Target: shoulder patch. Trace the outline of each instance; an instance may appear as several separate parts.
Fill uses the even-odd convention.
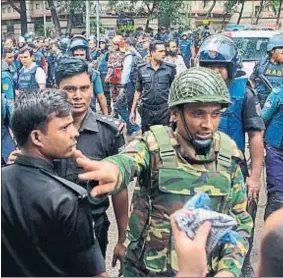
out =
[[[138,63],[137,68],[140,68],[148,64],[145,62],[143,62],[139,64]]]
[[[97,121],[102,122],[108,125],[114,129],[116,131],[118,131],[118,128],[121,126],[122,122],[122,121],[111,116],[105,115],[99,113],[95,113],[96,119]]]
[[[2,85],[3,89],[4,90],[8,90],[9,88],[9,84],[5,83]]]
[[[82,187],[78,185],[60,177],[45,170],[41,169],[40,170],[40,171],[47,175],[56,180],[68,188],[74,193],[78,196],[78,198],[82,199],[86,197],[87,197],[87,191]]]

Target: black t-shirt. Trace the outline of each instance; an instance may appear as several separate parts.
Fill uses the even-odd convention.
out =
[[[84,155],[93,160],[101,160],[109,156],[116,155],[125,143],[123,134],[120,134],[117,129],[121,123],[119,120],[111,117],[95,113],[89,109],[83,121],[79,130],[79,136],[77,139],[77,149],[81,151]],[[80,185],[86,189],[87,189],[87,182],[79,180],[78,175],[83,172],[83,168],[79,168],[74,158],[71,157],[66,159],[56,159],[54,162],[55,170],[61,177]],[[104,201],[99,204],[91,204],[93,218],[96,219],[105,213],[109,206],[109,201],[107,197]],[[90,186],[94,186],[94,182],[91,182]]]
[[[20,155],[16,160],[15,164],[2,168],[2,228],[1,232],[2,246],[2,276],[93,276],[105,272],[105,264],[98,244],[93,233],[91,214],[89,204],[86,197],[86,191],[82,188],[57,176],[54,172],[52,164],[40,159]]]
[[[265,130],[265,126],[261,114],[260,102],[259,101],[256,92],[252,89],[246,86],[245,95],[243,106],[243,125],[244,131],[248,132],[251,131],[260,131]]]

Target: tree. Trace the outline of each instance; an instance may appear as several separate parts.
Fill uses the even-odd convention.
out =
[[[116,13],[127,12],[140,15],[147,18],[145,30],[148,30],[150,20],[159,19],[166,17],[169,17],[171,22],[175,24],[182,21],[182,14],[178,11],[183,5],[183,1],[179,0],[161,0],[163,1],[157,0],[145,0],[139,1],[133,0],[125,1],[121,1],[109,0],[109,6],[114,9],[115,9]]]
[[[240,12],[238,19],[237,24],[239,24],[242,17],[243,12],[244,8],[245,1],[244,0],[240,1],[238,1],[242,3],[241,9]]]
[[[279,24],[281,11],[282,8],[283,0],[280,0],[279,3],[279,9],[278,10],[276,23]]]
[[[57,12],[57,11],[54,4],[54,0],[47,0],[49,8],[51,12],[52,18],[56,33],[58,34],[56,35],[61,35],[61,27]]]
[[[258,24],[259,18],[262,13],[265,1],[266,0],[261,0],[260,6],[256,19],[256,26]]]
[[[8,2],[12,7],[15,10],[20,14],[21,26],[21,35],[23,35],[27,33],[28,32],[27,23],[26,3],[26,1],[24,0],[20,0],[20,7],[19,7],[15,4],[14,0],[8,0]]]
[[[208,11],[206,15],[206,19],[210,18],[211,16],[211,14],[216,4],[216,0],[213,0],[213,2]],[[206,2],[208,1],[203,1]]]

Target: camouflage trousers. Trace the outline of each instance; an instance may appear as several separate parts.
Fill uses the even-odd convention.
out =
[[[164,272],[154,272],[147,270],[143,264],[142,265],[142,260],[138,258],[137,257],[135,253],[131,250],[128,249],[124,258],[123,265],[123,269],[122,274],[123,272],[123,277],[171,277],[176,275],[177,274],[172,271]]]

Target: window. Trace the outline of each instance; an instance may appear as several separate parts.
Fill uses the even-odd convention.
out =
[[[3,14],[6,13],[6,8],[3,8],[2,11]]]
[[[14,33],[14,22],[12,21],[7,21],[7,33]]]
[[[12,8],[10,7],[8,7],[8,13],[12,13]]]
[[[40,10],[41,5],[40,4],[36,4],[36,10]]]
[[[72,16],[72,20],[73,26],[77,27],[85,25],[84,24],[84,19],[83,14],[75,14]]]

